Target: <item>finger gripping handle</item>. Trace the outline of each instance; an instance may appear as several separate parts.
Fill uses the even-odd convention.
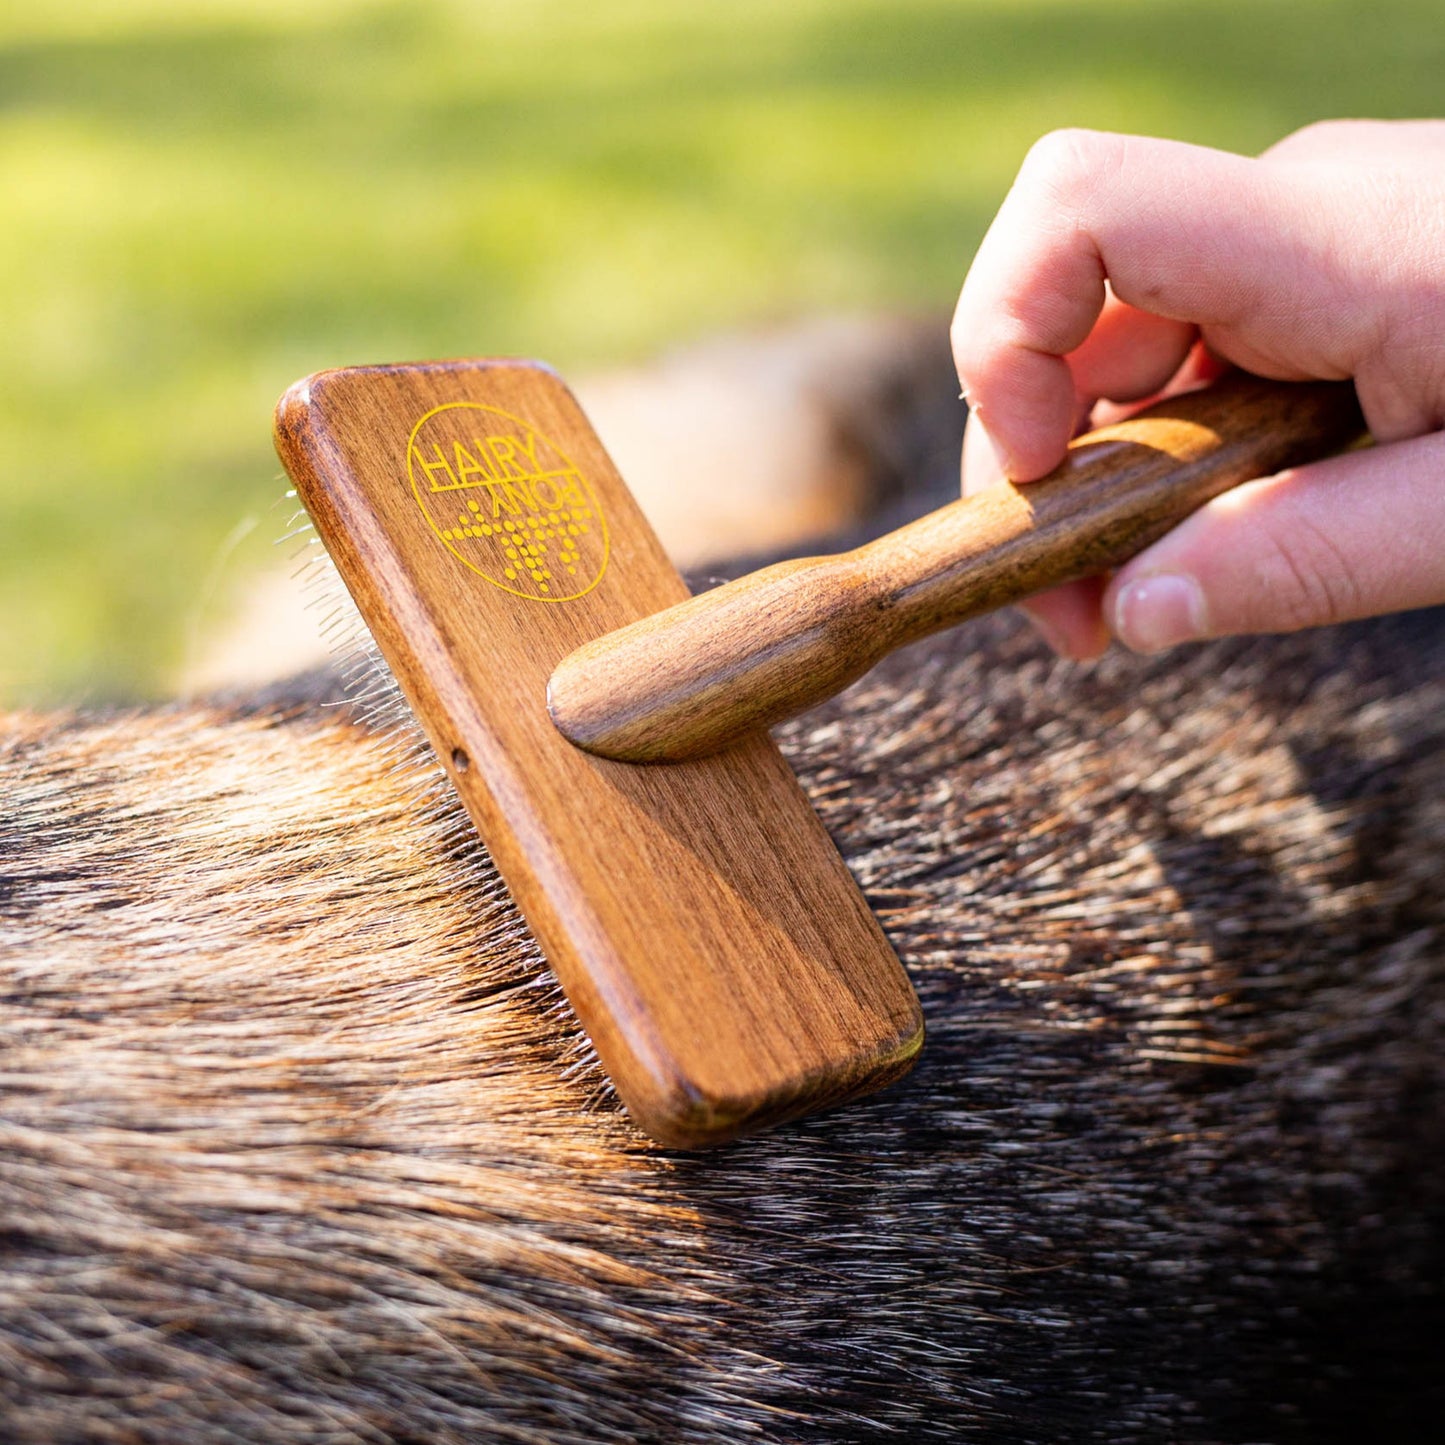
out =
[[[898,646],[1060,583],[1120,566],[1213,497],[1243,482],[1329,454],[1359,437],[1365,429],[1353,388],[1348,382],[1276,383],[1240,373],[1077,439],[1056,471],[1024,487],[1004,483],[938,510],[849,554],[778,563],[591,642],[564,659],[551,678],[548,709],[560,731],[586,750],[630,761],[663,761],[712,753],[755,728],[768,726],[832,696]]]

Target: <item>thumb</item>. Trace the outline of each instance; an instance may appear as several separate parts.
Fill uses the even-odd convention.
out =
[[[1244,633],[1282,632],[1445,602],[1445,433],[1434,434],[1350,453],[1246,484],[1213,500],[1120,570],[1105,593],[1104,615],[1114,635],[1135,651],[1156,652],[1183,642]]]

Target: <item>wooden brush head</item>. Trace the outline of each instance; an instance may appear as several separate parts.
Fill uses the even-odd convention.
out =
[[[554,728],[546,709],[547,680],[559,661],[584,643],[687,597],[686,590],[565,385],[546,367],[514,362],[456,362],[322,372],[292,387],[277,406],[276,446],[315,525],[634,1119],[656,1139],[682,1148],[717,1143],[882,1086],[909,1070],[922,1044],[922,1014],[901,966],[779,751],[765,735],[752,736],[710,759],[645,767],[597,758],[574,747]]]

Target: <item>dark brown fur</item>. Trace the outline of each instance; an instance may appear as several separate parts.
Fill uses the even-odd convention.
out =
[[[304,688],[247,706],[13,721],[4,753],[3,942],[0,1373],[10,1441],[865,1440],[1420,1439],[1437,1412],[1441,1285],[1445,649],[1438,615],[1217,647],[1160,663],[1113,658],[1092,672],[1051,663],[1019,626],[997,619],[901,655],[831,708],[786,732],[787,748],[918,983],[930,1023],[929,1050],[913,1079],[873,1100],[704,1157],[655,1149],[619,1113],[487,860],[444,795],[419,803],[411,780],[388,773],[366,728]]]

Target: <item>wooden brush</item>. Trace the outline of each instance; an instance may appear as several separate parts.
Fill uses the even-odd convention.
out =
[[[578,746],[598,755],[640,763],[702,757],[836,694],[890,652],[921,637],[1057,584],[1118,567],[1214,496],[1245,481],[1337,451],[1362,436],[1365,427],[1351,383],[1275,383],[1240,373],[1076,439],[1062,464],[1045,479],[1020,487],[1003,484],[949,505],[850,553],[775,564],[585,644],[562,661],[550,680],[549,709],[557,728]]]
[[[677,1146],[709,1145],[882,1086],[909,1070],[922,1044],[918,1000],[882,932],[776,746],[761,732],[708,759],[646,769],[593,757],[567,743],[546,714],[546,682],[559,661],[582,644],[686,598],[684,587],[566,387],[546,367],[512,363],[463,362],[329,371],[300,382],[283,396],[276,417],[277,449],[335,563],[635,1121],[660,1141]]]

